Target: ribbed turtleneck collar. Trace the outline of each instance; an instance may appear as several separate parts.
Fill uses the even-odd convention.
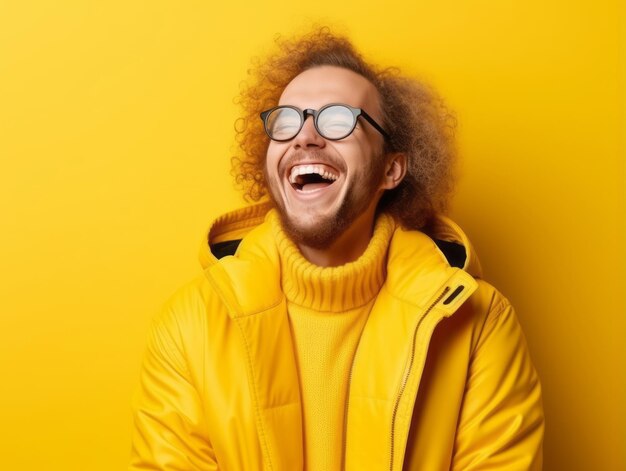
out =
[[[392,216],[384,214],[378,217],[375,224],[373,235],[365,251],[356,261],[337,267],[321,267],[313,264],[306,260],[297,247],[288,237],[282,229],[279,216],[274,210],[268,216],[274,230],[281,260],[281,278],[282,288],[288,301],[292,303],[318,311],[340,312],[360,307],[373,299],[378,293],[385,279],[387,252],[391,236],[396,227]]]

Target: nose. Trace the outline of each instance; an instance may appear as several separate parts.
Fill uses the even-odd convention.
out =
[[[297,148],[311,148],[316,147],[320,148],[324,147],[326,142],[324,138],[319,134],[315,128],[313,116],[308,115],[305,120],[302,128],[293,141],[293,145]]]

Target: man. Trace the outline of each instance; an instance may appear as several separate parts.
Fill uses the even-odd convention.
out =
[[[272,199],[223,216],[213,223],[201,255],[204,274],[175,295],[151,328],[140,388],[135,401],[135,430],[131,469],[188,470],[498,470],[540,469],[543,426],[540,386],[516,317],[507,299],[480,278],[479,264],[464,233],[442,213],[449,192],[454,158],[449,114],[430,90],[416,82],[366,64],[346,40],[321,29],[299,39],[281,42],[281,50],[256,68],[256,82],[241,94],[246,115],[238,129],[242,155],[233,160],[235,171],[249,198],[258,200],[268,192]]]

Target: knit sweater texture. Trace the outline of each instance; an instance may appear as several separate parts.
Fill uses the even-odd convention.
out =
[[[303,410],[303,432],[305,469],[309,471],[332,471],[341,469],[344,434],[344,418],[351,367],[361,334],[377,295],[385,279],[387,251],[390,239],[395,227],[394,219],[386,214],[377,218],[372,237],[365,251],[356,261],[337,267],[319,267],[307,261],[296,246],[283,231],[277,216],[272,219],[281,259],[281,284],[285,294],[299,377]]]

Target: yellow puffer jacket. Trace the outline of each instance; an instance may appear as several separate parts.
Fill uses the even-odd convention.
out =
[[[449,470],[540,470],[544,425],[539,382],[517,320],[509,302],[491,286],[479,279],[480,269],[466,237],[449,219],[441,218],[433,225],[433,237],[465,246],[463,269],[452,268],[434,240],[420,232],[396,229],[389,248],[387,278],[377,298],[361,338],[350,374],[343,448],[344,469],[352,471]],[[209,241],[212,247],[228,247],[230,239],[243,239],[235,255],[216,260],[207,244],[201,253],[204,275],[179,291],[155,319],[148,338],[140,385],[134,401],[135,428],[130,470],[298,471],[303,467],[302,415],[298,379],[284,296],[280,288],[279,254],[265,215],[269,207],[260,204],[220,217],[209,230]]]

